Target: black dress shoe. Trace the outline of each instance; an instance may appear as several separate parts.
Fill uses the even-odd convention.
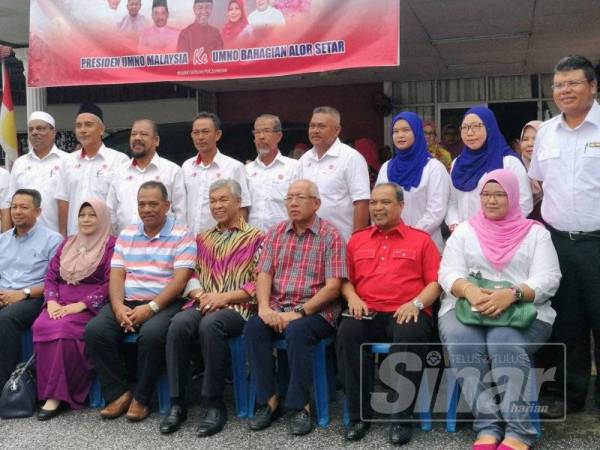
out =
[[[312,415],[305,409],[296,412],[291,415],[288,425],[288,430],[289,434],[298,436],[303,435],[310,433],[313,429],[314,425]]]
[[[63,412],[65,408],[64,404],[61,402],[58,406],[58,407],[53,410],[46,410],[42,408],[38,411],[37,418],[40,421],[46,421],[51,419],[57,416]]]
[[[346,430],[345,434],[345,438],[350,441],[357,441],[362,439],[367,433],[370,427],[370,422],[364,422],[359,420],[351,422]]]
[[[183,422],[185,422],[187,418],[187,408],[177,405],[172,405],[167,415],[160,424],[160,432],[163,434],[169,434],[174,432],[178,430]]]
[[[413,431],[412,424],[408,423],[404,423],[400,424],[391,424],[389,431],[389,440],[391,444],[399,446],[404,445],[408,443],[412,437]]]
[[[281,416],[282,409],[279,405],[274,412],[268,404],[261,407],[259,407],[255,413],[254,417],[250,418],[248,422],[248,426],[250,430],[257,431],[262,430],[270,426],[272,422]]]
[[[221,431],[227,421],[227,413],[225,408],[218,408],[212,407],[207,409],[199,424],[197,431],[197,435],[200,437],[207,437],[215,434]]]

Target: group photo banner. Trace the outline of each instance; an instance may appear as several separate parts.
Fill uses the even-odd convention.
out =
[[[399,0],[168,0],[31,0],[28,69],[28,85],[34,87],[136,83],[168,81],[199,81],[282,76],[353,68],[395,66],[399,64],[400,11]]]

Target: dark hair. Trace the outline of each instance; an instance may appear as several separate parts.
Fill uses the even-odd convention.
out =
[[[155,189],[159,190],[161,194],[162,200],[168,201],[168,192],[165,186],[162,182],[156,181],[147,181],[142,184],[138,190],[138,194],[141,190],[146,189]]]
[[[146,118],[142,118],[134,120],[133,124],[135,124],[139,122],[147,122],[151,125],[154,135],[157,136],[159,135],[158,125],[157,124],[154,120]]]
[[[216,114],[209,112],[205,111],[201,111],[203,112],[198,113],[194,119],[192,123],[200,119],[208,119],[212,120],[213,123],[216,130],[220,130],[221,128],[221,122],[219,118]]]
[[[578,55],[569,55],[560,59],[556,65],[554,69],[554,73],[561,72],[576,70],[582,70],[588,82],[597,81],[596,73],[592,64],[588,59],[582,56]]]
[[[41,195],[37,190],[33,189],[19,189],[13,194],[12,198],[13,200],[15,196],[20,195],[26,195],[31,197],[33,201],[33,203],[36,208],[40,208],[41,206],[42,199]]]

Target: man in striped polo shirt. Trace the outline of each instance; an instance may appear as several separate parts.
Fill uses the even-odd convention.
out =
[[[101,417],[113,419],[128,411],[126,417],[132,421],[141,421],[149,415],[149,404],[156,381],[164,369],[166,335],[171,318],[179,311],[183,303],[181,294],[192,273],[196,263],[196,244],[193,235],[186,228],[175,223],[174,219],[167,216],[170,206],[166,188],[161,182],[149,181],[141,185],[138,192],[138,211],[141,223],[128,226],[120,234],[116,243],[111,265],[109,292],[111,304],[104,307],[97,316],[87,324],[85,336],[88,353],[99,376],[103,395],[108,405],[101,411]],[[138,382],[134,393],[130,392],[123,362],[119,354],[118,349],[126,333],[138,333]]]

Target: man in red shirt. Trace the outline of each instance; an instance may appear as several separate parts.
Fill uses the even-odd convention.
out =
[[[373,225],[354,233],[348,243],[347,256],[349,280],[342,285],[342,293],[348,304],[348,311],[354,317],[345,317],[342,321],[337,336],[337,350],[341,375],[348,401],[351,422],[344,436],[349,440],[360,440],[366,433],[370,424],[361,420],[361,357],[361,344],[372,342],[415,343],[428,343],[433,328],[431,306],[442,292],[437,281],[440,257],[436,246],[427,233],[405,225],[400,217],[404,205],[402,188],[394,183],[382,183],[373,188],[369,205],[369,209]],[[390,443],[397,445],[407,444],[412,435],[412,425],[406,421],[412,413],[413,400],[408,410],[392,417],[404,421],[392,423],[389,433]],[[396,369],[398,374],[412,381],[417,392],[420,382],[420,373],[408,370],[401,364]],[[408,351],[418,354],[422,360],[426,350],[426,346],[394,345],[391,352]],[[363,418],[370,416],[368,386],[362,388]],[[369,357],[363,356],[363,375],[372,373]],[[371,319],[368,315],[377,312]]]
[[[265,238],[257,267],[256,296],[258,304],[258,315],[250,318],[245,327],[246,348],[251,371],[256,383],[256,400],[258,407],[254,417],[249,422],[250,429],[257,431],[268,427],[281,412],[280,401],[276,394],[273,358],[273,340],[284,338],[287,342],[287,353],[290,377],[284,405],[294,413],[290,416],[289,431],[291,435],[303,435],[312,431],[313,422],[309,404],[312,381],[312,350],[318,341],[334,335],[336,320],[340,311],[338,301],[342,280],[347,278],[345,259],[345,245],[338,232],[330,223],[319,218],[316,213],[321,203],[317,186],[309,180],[297,180],[289,186],[285,202],[289,219],[271,229]]]
[[[213,0],[194,0],[194,4],[193,9],[195,17],[195,21],[181,31],[178,38],[177,49],[178,52],[187,51],[189,55],[189,62],[196,64],[204,64],[212,62],[211,53],[214,50],[219,50],[223,48],[223,41],[218,29],[208,24],[213,8]]]

